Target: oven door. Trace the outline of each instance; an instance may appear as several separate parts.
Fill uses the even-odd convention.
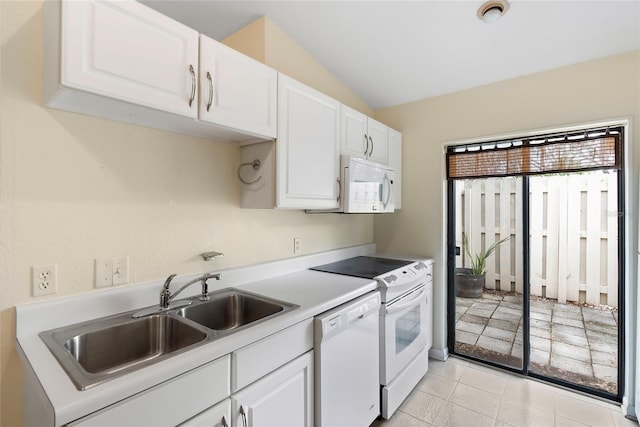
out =
[[[386,304],[381,308],[380,341],[380,380],[382,385],[386,385],[394,379],[401,370],[407,366],[420,351],[424,349],[427,343],[428,326],[427,321],[427,287],[422,284],[414,289]]]

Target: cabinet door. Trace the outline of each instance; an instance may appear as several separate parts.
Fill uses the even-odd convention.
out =
[[[231,399],[226,399],[221,402],[197,415],[184,423],[180,424],[180,427],[229,427],[231,424]]]
[[[67,424],[71,427],[141,426],[177,425],[204,411],[229,396],[230,355],[221,358],[123,400],[69,424]]]
[[[402,191],[402,134],[394,129],[388,128],[388,165],[395,170],[394,185],[394,206],[396,210],[401,209]]]
[[[369,118],[368,121],[368,130],[367,132],[370,144],[369,151],[369,160],[387,165],[388,159],[388,127],[385,125],[373,119]]]
[[[100,2],[96,1],[64,1],[62,5],[61,64],[61,85],[188,117],[197,117],[198,33],[187,27],[135,1]]]
[[[233,425],[239,427],[277,426],[282,427],[311,427],[313,423],[313,350],[296,359],[250,386],[232,396],[232,411]]]
[[[338,207],[339,179],[339,140],[340,106],[339,102],[315,90],[284,75],[278,74],[278,110],[277,169],[276,204],[280,208],[313,209],[330,209]]]
[[[426,314],[427,320],[426,343],[426,348],[431,349],[433,341],[433,285],[432,281],[427,283],[427,293],[426,291],[427,307]]]
[[[341,154],[353,156],[361,158],[368,158],[370,144],[367,135],[367,116],[345,105],[341,105]]]
[[[200,35],[200,107],[199,116],[202,120],[263,137],[276,138],[276,104],[277,72],[271,68],[204,35]]]

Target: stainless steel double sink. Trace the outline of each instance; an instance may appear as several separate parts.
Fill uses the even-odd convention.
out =
[[[145,310],[151,314],[138,318],[132,317],[141,310],[132,311],[42,332],[40,336],[79,390],[84,390],[108,380],[134,371],[212,341],[285,313],[298,307],[293,304],[229,287],[209,294],[211,300],[201,301],[196,297],[188,299],[189,305],[164,311]]]

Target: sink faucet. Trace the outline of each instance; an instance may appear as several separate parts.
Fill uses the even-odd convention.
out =
[[[186,283],[175,292],[176,293],[171,294],[169,287],[176,274],[170,275],[165,281],[160,293],[160,309],[165,310],[169,309],[170,302],[185,289],[191,285],[200,282],[202,287],[201,296],[198,298],[202,301],[206,301],[210,299],[208,295],[208,287],[207,280],[214,278],[217,280],[221,280],[221,273],[206,273],[201,276]]]

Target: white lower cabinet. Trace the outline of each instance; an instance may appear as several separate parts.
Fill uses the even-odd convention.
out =
[[[310,318],[252,343],[205,365],[88,415],[67,425],[72,426],[183,426],[246,427],[250,426],[313,427],[313,319]]]
[[[206,410],[180,425],[180,427],[231,427],[231,400],[227,398],[216,405]]]
[[[313,423],[313,351],[310,351],[301,356],[232,396],[231,401],[233,426],[240,427],[278,426],[283,427],[311,427]]]
[[[92,426],[153,426],[157,425],[170,426],[178,425],[210,407],[228,396],[230,392],[230,357],[228,355],[126,399],[68,425],[85,427]]]

